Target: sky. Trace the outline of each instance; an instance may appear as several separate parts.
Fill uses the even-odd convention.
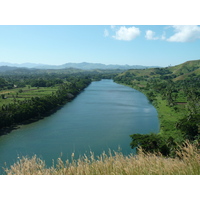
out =
[[[77,63],[84,62],[110,64],[129,65],[161,66],[162,67],[173,66],[187,61],[200,59],[200,26],[196,25],[0,25],[0,62],[23,63],[29,62],[32,63],[40,63],[54,65],[59,65],[70,62]]]

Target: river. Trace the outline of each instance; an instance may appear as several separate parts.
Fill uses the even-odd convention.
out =
[[[0,168],[2,167],[6,161],[7,166],[14,163],[18,157],[27,155],[30,156],[37,154],[40,158],[44,159],[49,166],[52,164],[52,159],[56,160],[60,155],[64,159],[70,159],[72,153],[75,153],[75,157],[92,151],[97,155],[109,149],[118,151],[119,146],[124,154],[128,154],[134,152],[130,147],[131,139],[129,135],[136,133],[146,134],[152,132],[157,133],[159,130],[159,122],[156,109],[151,105],[145,95],[135,89],[122,85],[116,83],[109,79],[103,79],[103,80],[93,82],[71,102],[68,103],[52,115],[41,120],[27,125],[24,125],[20,128],[0,137]],[[0,169],[0,174],[3,171]]]

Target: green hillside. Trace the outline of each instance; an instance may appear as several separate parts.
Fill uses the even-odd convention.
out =
[[[138,69],[131,69],[124,72],[118,75],[117,79],[122,80],[123,80],[128,83],[126,84],[131,84],[135,81],[140,81],[143,79],[149,79],[156,78],[156,77],[164,80],[171,79],[174,81],[181,80],[183,80],[187,78],[190,78],[191,76],[200,75],[200,60],[195,60],[193,61],[188,61],[186,62],[175,66],[163,68],[158,68]],[[134,76],[134,80],[133,78]]]
[[[192,61],[188,61],[184,63],[177,65],[173,67],[170,67],[168,68],[173,75],[177,75],[176,76],[175,80],[182,80],[193,74],[198,75],[200,74],[200,60],[196,60]]]
[[[194,60],[192,61],[188,61],[181,64],[177,65],[173,67],[168,67],[171,72],[172,70],[173,74],[180,75],[194,71],[199,68],[200,68],[200,60]]]

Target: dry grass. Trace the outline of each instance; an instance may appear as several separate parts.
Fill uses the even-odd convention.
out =
[[[76,160],[73,160],[74,155],[72,153],[72,162],[66,161],[65,162],[60,158],[58,158],[56,165],[49,168],[45,166],[45,161],[42,160],[35,155],[31,158],[23,157],[17,162],[9,168],[4,169],[7,175],[196,175],[200,174],[200,154],[196,144],[194,145],[187,143],[180,149],[182,150],[177,151],[177,156],[174,158],[166,158],[160,155],[150,154],[146,154],[140,149],[137,156],[132,155],[126,156],[118,152],[114,152],[114,156],[110,151],[107,155],[103,152],[100,156],[95,159],[94,155],[91,151],[90,157],[85,155]]]

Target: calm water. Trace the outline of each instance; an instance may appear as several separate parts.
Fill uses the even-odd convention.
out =
[[[101,153],[103,150],[107,151],[109,149],[118,150],[119,145],[125,155],[133,151],[130,147],[131,138],[128,136],[134,133],[138,133],[145,134],[151,132],[159,132],[159,123],[156,110],[148,101],[144,94],[129,87],[114,83],[113,81],[105,79],[97,82],[93,82],[79,95],[71,102],[67,104],[61,109],[52,115],[32,124],[22,126],[20,129],[15,130],[8,134],[0,137],[0,167],[3,166],[5,161],[8,165],[13,163],[17,158],[18,156],[27,155],[31,156],[35,154],[46,160],[47,164],[52,165],[52,159],[56,159],[62,154],[62,159],[70,158],[74,151],[76,156],[92,151],[97,155]]]

